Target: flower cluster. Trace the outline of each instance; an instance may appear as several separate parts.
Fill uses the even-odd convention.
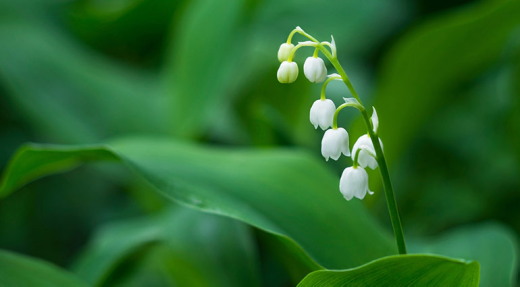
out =
[[[298,65],[292,60],[296,52],[300,47],[314,47],[314,54],[306,59],[303,67],[305,76],[312,83],[323,83],[320,99],[314,102],[310,110],[310,122],[316,128],[320,127],[325,132],[321,144],[321,152],[325,160],[331,159],[338,160],[343,155],[352,158],[353,166],[346,168],[341,175],[339,188],[345,199],[350,200],[355,197],[362,200],[367,194],[373,194],[368,185],[368,175],[365,168],[375,169],[378,165],[376,155],[371,136],[367,134],[361,136],[355,143],[350,152],[349,141],[349,134],[345,129],[337,126],[337,115],[344,107],[353,107],[361,111],[365,109],[356,98],[344,98],[345,102],[337,107],[334,102],[326,97],[326,87],[332,80],[348,81],[346,75],[333,74],[327,75],[327,68],[322,58],[318,57],[320,52],[331,61],[337,61],[335,42],[333,36],[331,42],[319,42],[297,26],[289,35],[286,43],[281,44],[278,53],[278,59],[281,63],[277,73],[279,83],[293,83],[299,75]],[[374,108],[371,120],[372,135],[377,135],[378,123],[377,113]],[[292,37],[296,32],[308,38],[311,41],[300,42],[296,45],[292,44]],[[381,147],[383,142],[379,139]]]

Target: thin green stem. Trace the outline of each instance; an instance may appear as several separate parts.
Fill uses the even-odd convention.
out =
[[[321,90],[320,98],[321,100],[325,100],[326,98],[326,89],[329,83],[334,80],[339,80],[340,78],[332,76],[329,75],[329,76],[322,85]]]
[[[333,129],[337,129],[337,119],[340,111],[346,107],[353,107],[361,111],[364,111],[364,107],[360,105],[353,103],[344,103],[337,108],[333,116],[333,122],[332,127]]]
[[[367,125],[369,131],[369,135],[373,144],[376,155],[376,159],[378,163],[384,187],[385,194],[388,208],[393,230],[396,240],[398,250],[399,254],[405,254],[407,253],[403,230],[401,222],[397,204],[394,193],[393,188],[389,174],[388,168],[386,162],[378,136],[374,133],[370,123],[368,114],[365,109],[362,113],[364,119]]]
[[[378,137],[373,131],[373,127],[366,109],[360,110],[368,130],[369,135],[373,144],[383,183],[388,208],[393,230],[396,241],[399,254],[407,254],[403,230],[393,189],[391,182],[387,165]],[[347,75],[337,58],[332,55],[322,44],[317,46],[322,52],[326,56],[342,78],[342,79],[354,98],[358,101],[361,106],[363,106],[362,102],[358,94],[354,88]]]

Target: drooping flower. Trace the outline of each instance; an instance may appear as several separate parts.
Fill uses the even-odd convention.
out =
[[[280,62],[287,61],[287,60],[289,57],[290,53],[294,47],[295,46],[291,43],[282,43],[278,51],[278,58]]]
[[[362,199],[368,194],[373,194],[373,192],[369,190],[368,181],[368,175],[364,168],[359,166],[355,167],[349,167],[344,170],[340,179],[340,191],[346,200],[350,200],[354,197]]]
[[[326,129],[331,127],[333,122],[334,112],[335,114],[336,109],[335,105],[333,101],[329,99],[319,99],[314,102],[310,110],[310,121],[316,129],[319,125],[322,130],[326,130]]]
[[[350,156],[349,141],[349,137],[347,131],[343,128],[339,128],[335,129],[328,129],[323,136],[321,150],[323,157],[328,161],[329,158],[336,160],[340,157],[342,153],[346,156]]]
[[[296,62],[283,61],[280,66],[277,72],[277,77],[279,82],[282,83],[292,83],[297,79],[299,70],[297,65]]]
[[[359,149],[358,162],[359,165],[364,168],[368,167],[374,169],[378,166],[375,156],[375,150],[371,139],[367,133],[358,139],[354,145],[352,151],[352,159],[355,160],[356,154]],[[380,144],[383,149],[383,144],[380,138],[379,140]]]
[[[327,75],[327,69],[324,62],[321,58],[317,57],[308,57],[305,62],[304,65],[304,73],[308,80],[313,83],[318,83],[322,82],[326,79]]]

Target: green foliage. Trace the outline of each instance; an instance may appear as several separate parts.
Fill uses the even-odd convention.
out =
[[[218,149],[162,139],[129,138],[113,142],[107,147],[27,146],[21,150],[13,160],[5,176],[3,185],[0,194],[9,194],[16,186],[33,179],[32,175],[41,176],[59,171],[56,162],[74,162],[117,159],[131,168],[167,197],[197,209],[234,218],[279,236],[309,271],[318,269],[320,265],[333,269],[354,267],[369,261],[392,253],[391,240],[383,241],[387,237],[360,206],[336,200],[340,196],[335,186],[329,186],[331,174],[304,153],[285,150],[274,150],[262,152],[247,150]],[[103,283],[121,260],[148,244],[176,240],[172,234],[194,225],[191,221],[199,217],[186,212],[179,215],[167,214],[163,217],[146,219],[106,228],[87,251],[75,269],[81,277],[97,285]],[[417,243],[411,251],[430,252],[482,261],[483,285],[493,282],[512,283],[512,272],[516,265],[515,248],[510,234],[502,228],[484,226],[473,230],[465,231],[428,243]],[[184,230],[184,241],[192,243],[187,238],[199,238]],[[313,173],[313,179],[305,180],[303,174]],[[38,166],[39,174],[32,171],[32,166]],[[193,270],[201,270],[195,260]],[[197,258],[197,251],[187,257]],[[40,159],[38,165],[34,164],[34,158]],[[335,254],[349,254],[349,256],[339,256]],[[331,222],[330,218],[341,218]],[[171,262],[172,267],[180,263]],[[184,251],[190,248],[176,248]],[[291,192],[295,187],[299,192]]]
[[[402,286],[459,286],[464,287],[479,286],[479,264],[476,262],[470,262],[429,255],[403,255],[399,256],[392,256],[379,259],[357,268],[341,271],[316,271],[311,273],[300,282],[297,286],[375,286],[380,285],[382,281],[385,286],[393,287]]]
[[[172,285],[183,286],[258,286],[259,281],[257,261],[250,232],[246,226],[236,221],[183,208],[177,207],[156,217],[134,219],[108,225],[101,229],[76,263],[72,270],[94,286],[112,286],[118,284],[129,284],[138,280],[142,286],[152,284],[153,280],[163,279]],[[140,262],[154,253],[159,264],[153,265],[143,274],[138,275],[143,278],[136,279],[135,270],[144,269],[133,266],[126,266],[122,263],[133,256],[135,262]],[[112,275],[120,273],[125,269],[132,270],[127,274],[134,274],[122,278]]]
[[[405,286],[408,279],[421,286],[462,286],[449,280],[468,278],[468,287],[477,285],[480,265],[480,286],[515,286],[518,271],[516,242],[520,226],[517,191],[520,187],[519,89],[520,61],[519,45],[520,7],[517,1],[434,1],[341,1],[324,5],[322,1],[260,1],[232,0],[223,5],[217,0],[175,1],[162,0],[84,1],[64,2],[0,0],[0,165],[6,165],[0,187],[0,247],[40,257],[52,263],[0,251],[0,286],[87,286],[81,280],[95,286],[293,286],[304,277],[304,284]],[[389,256],[396,252],[387,227],[387,213],[375,174],[369,176],[375,195],[364,201],[345,202],[337,188],[340,171],[350,162],[323,163],[318,150],[321,133],[313,131],[308,121],[308,110],[320,89],[301,78],[290,87],[276,83],[276,49],[296,24],[325,41],[335,36],[340,59],[364,101],[376,105],[381,121],[380,129],[411,253],[432,253],[476,262],[426,255]],[[327,92],[334,101],[348,95],[348,91],[331,83]],[[360,123],[348,128],[352,140],[362,133]],[[341,115],[340,124],[352,124],[357,114]],[[22,146],[11,158],[12,151],[27,141],[69,145],[30,144]],[[296,59],[300,63],[312,51],[303,49]],[[73,170],[32,184],[37,178]],[[97,164],[76,170],[82,164],[104,162],[111,166]],[[51,264],[67,265],[74,275]],[[63,234],[73,239],[61,247]],[[131,167],[132,175],[118,167]]]
[[[89,286],[83,282],[72,274],[53,265],[44,261],[1,250],[0,253],[0,286],[21,287],[52,287],[56,286],[71,287],[84,287]]]
[[[517,260],[518,251],[514,240],[514,236],[510,231],[495,223],[488,223],[477,226],[462,227],[447,233],[433,240],[418,240],[412,242],[411,252],[417,252],[437,254],[477,261],[480,263],[481,269],[480,286],[513,286],[516,280]]]
[[[94,148],[51,147],[47,149],[28,146],[14,160],[7,172],[5,182],[10,182],[12,178],[25,178],[18,175],[25,172],[24,167],[32,168],[25,163],[32,160],[36,154],[50,163],[48,172],[56,172],[54,163],[58,160],[70,162],[76,162],[87,155],[96,156],[101,160],[117,157],[146,179],[164,195],[189,206],[208,212],[226,215],[298,243],[318,264],[330,268],[349,268],[392,253],[394,248],[389,236],[383,232],[357,201],[347,205],[342,199],[335,183],[335,177],[316,160],[305,153],[288,150],[273,150],[267,151],[220,149],[189,144],[157,138],[135,138],[113,142],[106,149]],[[6,184],[0,194],[7,194],[12,191]],[[309,267],[316,268],[316,263],[309,262]],[[338,253],[352,255],[338,257]],[[40,170],[46,170],[44,165]]]

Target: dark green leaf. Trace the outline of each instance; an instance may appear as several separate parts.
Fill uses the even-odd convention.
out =
[[[168,272],[160,272],[152,277],[164,277],[180,286],[259,286],[259,278],[257,274],[255,253],[247,227],[239,222],[218,216],[206,214],[180,207],[174,209],[159,216],[130,220],[105,226],[98,234],[77,263],[74,269],[79,276],[95,286],[102,286],[107,280],[111,282],[123,280],[110,275],[126,258],[144,248],[149,247],[146,253],[153,252],[150,248],[158,248],[168,254],[164,258],[160,257],[159,261],[164,263],[160,269]],[[126,282],[135,281],[134,274],[127,274]],[[157,261],[152,260],[152,265]]]
[[[54,287],[58,286],[63,287],[86,287],[88,285],[77,278],[74,275],[51,264],[37,259],[20,255],[6,251],[0,250],[0,286],[13,287]]]

